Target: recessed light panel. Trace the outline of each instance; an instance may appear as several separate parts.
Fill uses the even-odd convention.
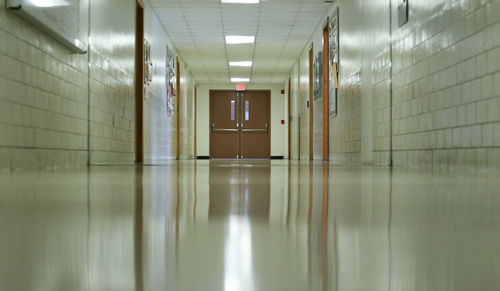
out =
[[[246,4],[257,4],[261,1],[259,0],[221,0],[221,3],[229,3]]]
[[[237,62],[229,62],[229,65],[235,67],[251,67],[252,65],[252,61],[239,61]]]
[[[255,41],[255,36],[227,36],[225,37],[227,45],[228,44],[241,44],[254,43]]]
[[[28,2],[37,7],[47,8],[54,7],[65,6],[69,6],[70,4],[65,0],[29,0]]]
[[[250,78],[240,78],[234,77],[236,78],[231,78],[231,82],[236,83],[245,82],[249,82],[250,80]]]

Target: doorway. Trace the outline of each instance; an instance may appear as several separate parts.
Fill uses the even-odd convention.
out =
[[[138,0],[136,3],[136,33],[135,46],[136,50],[135,61],[135,66],[136,70],[135,75],[135,114],[135,140],[136,142],[135,147],[136,153],[135,157],[136,163],[143,163],[144,157],[143,110],[144,82],[144,7]]]
[[[323,78],[322,82],[323,90],[322,88],[323,96],[323,158],[324,162],[329,160],[329,110],[330,106],[329,101],[329,74],[330,76],[329,59],[330,54],[329,51],[329,19],[328,17],[323,29],[323,64],[322,62],[323,70]]]
[[[250,90],[241,92],[229,90],[210,90],[210,121],[209,125],[210,135],[210,158],[215,159],[270,159],[270,91],[266,90]]]
[[[308,62],[309,68],[309,104],[308,102],[309,108],[309,160],[313,161],[314,153],[314,142],[313,144],[314,136],[314,108],[313,85],[314,78],[313,73],[313,66],[314,62],[313,57],[313,45],[312,43],[309,52],[309,64]]]

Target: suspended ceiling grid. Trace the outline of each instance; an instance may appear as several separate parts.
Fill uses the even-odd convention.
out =
[[[298,58],[310,39],[316,27],[323,22],[326,13],[331,4],[320,0],[264,0],[259,4],[223,4],[218,0],[149,0],[165,28],[178,53],[186,63],[197,83],[229,83],[231,77],[250,78],[252,83],[283,83]],[[256,44],[226,44],[224,35],[256,35]],[[253,61],[253,67],[229,67],[229,61]]]

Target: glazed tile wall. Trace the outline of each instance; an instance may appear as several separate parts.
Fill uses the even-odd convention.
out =
[[[135,1],[126,1],[113,0],[109,1],[91,1],[90,14],[90,31],[91,47],[89,52],[90,116],[90,139],[89,158],[90,164],[132,164],[135,159],[135,100],[134,77],[135,67],[134,63],[135,55],[135,23],[129,19],[135,19]]]
[[[337,115],[330,121],[330,161],[337,163],[360,163],[361,157],[361,103],[362,65],[363,55],[362,50],[363,32],[362,9],[361,9],[363,1],[349,1],[340,5],[339,25],[340,29],[339,36],[339,85],[337,101]]]
[[[46,35],[41,33],[33,26],[6,10],[4,1],[0,1],[0,169],[19,167],[40,167],[68,166],[78,164],[87,164],[87,56],[71,53]]]
[[[400,29],[393,20],[393,98],[394,163],[399,166],[453,168],[471,167],[486,168],[499,168],[500,162],[500,0],[478,1],[437,1],[423,0],[410,9],[410,22]],[[394,8],[397,1],[392,2]]]
[[[290,158],[289,153],[288,147],[289,143],[289,130],[290,124],[289,99],[289,95],[291,92],[291,90],[289,90],[290,80],[288,77],[284,85],[284,90],[285,90],[283,106],[284,117],[285,123],[283,127],[284,130],[283,135],[284,136],[282,149],[284,158],[288,159]]]
[[[361,137],[361,162],[365,164],[371,164],[381,166],[386,166],[390,164],[390,62],[390,32],[389,28],[390,22],[389,0],[377,0],[375,1],[363,1],[362,17],[366,22],[362,31],[362,59],[361,106]],[[356,5],[361,6],[360,2]]]
[[[181,67],[181,80],[180,84],[181,88],[180,109],[180,121],[181,119],[180,128],[180,158],[186,159],[190,159],[194,158],[194,114],[195,116],[194,107],[194,82],[188,72],[186,67]]]
[[[359,34],[360,27],[355,20],[362,18],[358,15],[350,15],[346,17],[340,17],[341,21],[345,19],[345,23],[341,23],[342,35],[346,36],[345,42],[352,43],[340,50],[342,60],[341,64],[340,85],[338,103],[338,115],[330,120],[330,137],[329,141],[330,153],[330,160],[336,163],[359,163],[361,158],[361,70],[362,60],[359,46],[353,45],[353,35]],[[309,45],[304,51],[296,65],[300,70],[299,82],[301,86],[297,89],[299,93],[299,99],[293,99],[294,88],[292,87],[292,101],[299,106],[300,118],[300,132],[296,133],[292,129],[292,140],[300,135],[300,153],[301,159],[309,159],[309,109],[306,104],[309,99]],[[322,159],[323,128],[322,119],[322,99],[314,100],[313,133],[313,157],[318,160]],[[313,34],[312,39],[314,58],[322,49],[322,22]],[[352,14],[362,14],[362,10],[357,8],[362,7],[361,2],[355,6],[349,2],[345,3],[345,10]],[[334,5],[325,14],[325,22],[327,16],[331,15],[334,10]],[[295,71],[289,76],[294,77]]]
[[[148,94],[144,101],[144,146],[145,162],[150,163],[176,158],[176,124],[177,118],[175,114],[168,114],[167,106],[166,85],[166,81],[165,77],[166,71],[166,52],[167,44],[172,50],[174,47],[167,36],[161,23],[151,9],[146,6],[146,18],[145,37],[151,45],[152,61],[154,65],[154,72],[151,84],[148,88]],[[190,74],[185,70],[181,70],[181,94],[185,92],[183,89],[184,83],[184,78],[191,78]]]
[[[322,96],[314,101],[314,96],[310,99],[313,100],[313,158],[316,160],[323,160],[323,100]],[[321,24],[315,33],[313,37],[313,59],[316,59],[318,52],[322,51],[322,30],[323,28]],[[321,86],[322,86],[322,81],[320,82]]]
[[[300,64],[298,62],[294,67],[290,76],[291,87],[290,106],[290,113],[291,119],[290,123],[291,131],[290,129],[291,135],[290,139],[291,155],[291,159],[299,159],[300,139],[299,114],[299,80],[299,68]]]
[[[309,47],[303,54],[300,59],[299,72],[299,91],[298,106],[300,134],[300,151],[299,155],[301,160],[309,160],[309,108],[307,107],[307,103],[309,100]]]
[[[134,95],[135,51],[135,20],[135,1],[92,1],[90,9],[90,25],[83,23],[82,37],[87,39],[89,26],[91,43],[88,54],[82,55],[72,53],[39,30],[5,9],[4,0],[0,3],[0,169],[38,167],[82,166],[88,164],[133,164],[135,157],[135,99]],[[163,27],[146,4],[145,36],[150,40],[156,70],[145,106],[145,158],[151,160],[171,158],[175,152],[175,120],[167,116],[165,104],[165,87],[164,72],[167,37]],[[185,71],[184,79],[192,82],[189,72]],[[81,0],[82,8],[88,7],[88,2]]]
[[[338,100],[338,115],[330,121],[330,160],[336,163],[363,163],[377,165],[389,165],[391,161],[391,141],[393,145],[393,161],[396,166],[452,168],[498,168],[500,164],[499,158],[500,114],[500,67],[499,63],[500,49],[500,0],[478,1],[421,1],[410,3],[410,21],[400,29],[397,24],[397,1],[392,0],[392,44],[390,25],[390,2],[386,0],[369,1],[358,0],[340,2],[340,84]],[[301,125],[301,145],[307,146],[307,127],[305,123]],[[299,105],[304,101],[305,84],[301,81]],[[318,142],[320,126],[315,126],[315,146]],[[305,105],[301,105],[301,117],[306,114]],[[301,68],[300,79],[307,76]],[[298,61],[304,64],[304,54]],[[322,105],[316,102],[315,111]],[[315,158],[319,148],[315,147]]]

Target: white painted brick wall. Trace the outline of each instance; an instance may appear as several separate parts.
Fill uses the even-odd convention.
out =
[[[396,165],[418,167],[473,168],[500,167],[496,158],[496,129],[500,120],[500,82],[498,75],[500,70],[500,0],[483,1],[451,1],[447,3],[427,0],[418,4],[429,8],[424,11],[411,13],[410,22],[401,28],[393,27],[393,42],[394,96],[393,113],[394,143],[396,152],[394,156]],[[402,92],[406,87],[414,87],[409,106]],[[410,4],[411,10],[416,8]]]
[[[71,53],[31,25],[6,10],[3,1],[0,5],[0,169],[11,168],[69,166],[86,164],[87,159],[86,146],[87,127],[86,122],[87,109],[86,56]]]
[[[89,55],[73,54],[42,32],[5,9],[4,1],[0,1],[0,169],[42,167],[85,166],[90,156],[90,164],[133,164],[135,157],[135,100],[134,93],[135,24],[129,20],[135,16],[135,1],[108,0],[104,9],[93,2],[91,10],[91,28],[92,46],[90,50],[90,77],[88,73]],[[146,156],[159,159],[171,156],[174,151],[175,135],[173,118],[168,119],[165,107],[149,106],[145,102],[145,116],[154,116],[152,123],[144,123],[150,126],[154,123],[154,130],[146,130],[145,144],[155,144],[154,154],[146,148]],[[151,13],[146,16],[146,30],[155,32],[159,38],[166,39],[166,34],[155,15]],[[153,43],[152,52],[157,55],[165,53],[165,42]],[[155,91],[164,92],[164,84],[156,84]],[[88,118],[89,82],[90,86],[90,123]],[[159,94],[156,100],[161,103],[163,95]],[[90,148],[88,148],[89,126],[90,130]],[[161,74],[154,79],[162,79]],[[119,14],[118,18],[112,16]]]

